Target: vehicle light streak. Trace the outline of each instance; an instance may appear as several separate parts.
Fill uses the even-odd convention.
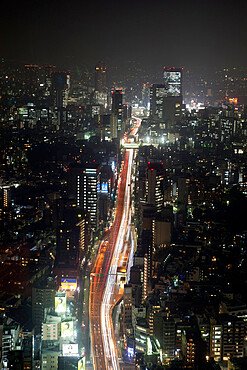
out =
[[[120,369],[119,367],[117,350],[114,338],[114,333],[111,315],[113,305],[111,297],[114,292],[115,287],[116,283],[116,277],[114,278],[117,274],[118,261],[125,241],[125,236],[127,231],[127,227],[129,222],[130,198],[130,188],[128,185],[130,182],[133,157],[133,150],[129,150],[128,170],[127,173],[125,187],[124,208],[119,231],[113,257],[111,264],[111,274],[115,275],[108,275],[106,286],[103,297],[103,301],[101,309],[101,320],[102,330],[104,337],[105,360],[109,362],[109,359],[111,359],[111,364],[113,369],[116,370]]]
[[[112,309],[122,296],[123,292],[123,287],[117,283],[117,268],[123,264],[124,258],[128,258],[129,247],[126,242],[132,234],[131,229],[131,213],[130,208],[132,167],[134,155],[134,149],[127,150],[122,164],[121,177],[119,181],[118,198],[114,221],[107,237],[101,242],[98,255],[91,275],[90,282],[89,313],[90,319],[91,341],[92,345],[94,369],[99,370],[107,370],[105,369],[119,370],[118,353],[114,333],[112,318]],[[136,123],[131,130],[131,135],[135,135],[139,127],[141,120],[135,117]],[[132,241],[131,250],[134,247]]]

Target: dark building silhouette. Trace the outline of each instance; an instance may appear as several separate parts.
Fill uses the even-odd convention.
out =
[[[102,60],[95,66],[95,91],[102,92],[106,92],[106,75],[107,75],[106,71],[106,67]]]
[[[112,92],[112,114],[115,118],[116,116],[116,121],[117,137],[119,138],[123,132],[124,131],[123,122],[123,93],[121,89],[119,89]]]

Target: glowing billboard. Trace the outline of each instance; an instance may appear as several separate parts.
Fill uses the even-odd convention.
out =
[[[74,344],[63,344],[63,356],[78,356],[78,343]]]
[[[72,337],[73,335],[73,321],[68,321],[70,322],[62,322],[61,325],[61,337]]]
[[[77,280],[75,279],[62,279],[61,282],[61,288],[65,290],[72,290],[72,291],[76,290],[77,286]]]
[[[66,296],[56,296],[55,299],[55,311],[58,313],[62,313],[66,312]]]

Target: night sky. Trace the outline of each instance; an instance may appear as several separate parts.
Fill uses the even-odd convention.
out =
[[[64,63],[69,60],[73,60],[77,63],[94,64],[101,59],[109,63],[120,63],[127,60],[135,60],[149,67],[163,65],[191,67],[198,66],[247,66],[247,1],[195,0],[147,1],[143,0],[121,1],[85,1],[41,0],[23,1],[7,1],[1,8],[0,22],[1,36],[1,57],[18,61],[36,63]]]

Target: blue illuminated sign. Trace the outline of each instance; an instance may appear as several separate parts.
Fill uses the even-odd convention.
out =
[[[101,184],[101,192],[104,193],[108,193],[108,184],[109,183],[105,182]]]

